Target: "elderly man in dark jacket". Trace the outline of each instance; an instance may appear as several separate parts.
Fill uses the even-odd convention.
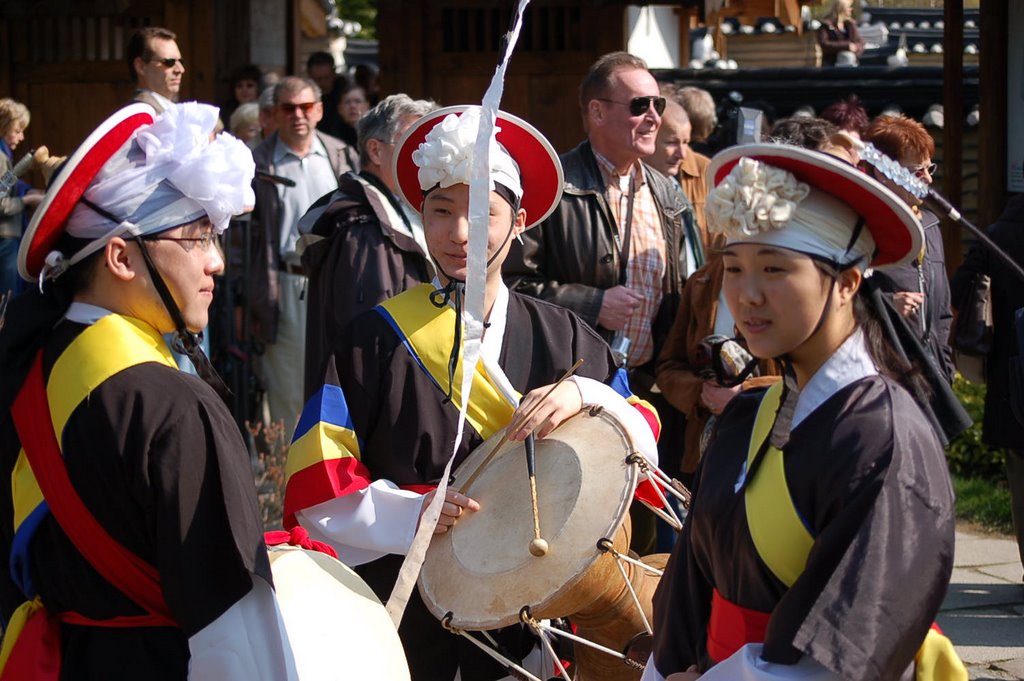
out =
[[[307,244],[302,254],[302,263],[309,278],[304,395],[306,399],[323,385],[322,363],[332,350],[332,341],[340,337],[352,319],[394,295],[433,278],[434,271],[428,255],[419,214],[396,196],[392,162],[396,142],[411,124],[438,106],[432,101],[414,100],[403,93],[386,98],[360,119],[358,126],[360,172],[349,171],[340,177],[338,190],[319,199],[300,221],[299,230]]]
[[[1016,415],[1024,411],[1024,396],[1011,390],[1011,373],[1023,371],[1014,321],[1016,311],[1024,307],[1024,285],[1007,265],[979,243],[974,243],[951,281],[953,300],[962,303],[975,275],[988,275],[991,279],[991,297],[993,324],[993,347],[987,359],[986,372],[987,387],[983,423],[983,440],[988,446],[1006,449],[1006,468],[1010,491],[1014,525],[1021,561],[1024,566],[1024,424]],[[999,220],[988,228],[987,235],[1018,263],[1024,264],[1024,193],[1011,198]]]
[[[507,282],[516,290],[570,308],[598,331],[624,359],[634,391],[657,406],[663,425],[659,450],[668,462],[680,458],[682,417],[654,392],[654,362],[676,312],[686,272],[686,232],[694,233],[692,207],[670,180],[639,159],[653,154],[665,101],[643,60],[624,52],[606,54],[593,64],[581,84],[579,101],[588,138],[561,158],[566,180],[560,206],[542,225],[524,234],[522,247],[514,246],[503,268]]]

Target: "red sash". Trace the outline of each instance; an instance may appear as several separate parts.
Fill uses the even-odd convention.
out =
[[[163,598],[158,573],[155,568],[114,540],[89,511],[75,490],[68,476],[54,428],[47,398],[40,350],[10,411],[22,446],[51,513],[77,550],[100,575],[146,611],[147,615],[118,617],[104,620],[93,620],[73,612],[53,614],[41,609],[34,613],[22,631],[0,676],[0,681],[8,679],[58,679],[60,666],[59,621],[80,625],[121,628],[126,627],[177,626]]]
[[[716,588],[713,592],[707,635],[707,650],[712,661],[718,663],[729,657],[747,643],[764,643],[766,631],[771,614],[746,608],[725,599]]]

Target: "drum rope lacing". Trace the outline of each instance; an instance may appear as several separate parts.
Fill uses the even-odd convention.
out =
[[[682,531],[682,521],[662,490],[666,490],[670,493],[688,510],[692,497],[691,493],[678,480],[671,478],[658,468],[650,465],[640,452],[632,452],[626,458],[627,463],[638,467],[642,474],[646,475],[652,482],[651,486],[661,502],[661,509],[641,499],[642,503],[654,513],[677,531]]]
[[[501,665],[508,671],[515,674],[517,678],[521,677],[527,681],[544,681],[514,662],[497,650],[498,646],[497,642],[485,631],[480,632],[493,647],[490,647],[473,636],[468,632],[452,625],[453,613],[449,611],[441,621],[442,627],[453,634],[461,636],[470,642]],[[552,658],[558,660],[545,636],[541,635],[541,639]],[[571,681],[567,676],[565,681]]]
[[[619,659],[626,665],[638,671],[643,671],[644,665],[629,659],[625,654],[588,640],[567,631],[562,630],[535,619],[530,613],[529,606],[524,606],[519,613],[521,621],[535,630],[539,635],[547,633],[559,636],[592,648]],[[559,664],[561,674],[567,681],[571,681],[563,667]],[[542,639],[550,651],[550,645],[542,635]]]
[[[645,565],[640,561],[620,553],[614,548],[612,540],[603,538],[597,542],[597,548],[604,553],[608,553],[615,559],[615,563],[632,598],[634,604],[648,634],[653,636],[653,631],[636,591],[625,570],[624,563],[627,562],[655,574],[659,577],[663,576],[663,572]]]

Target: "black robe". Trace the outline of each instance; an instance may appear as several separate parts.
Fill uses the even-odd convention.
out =
[[[339,382],[347,401],[354,429],[360,439],[361,460],[375,479],[387,479],[401,486],[436,484],[453,449],[459,411],[452,404],[444,402],[445,394],[425,373],[403,346],[400,338],[381,314],[372,310],[357,318],[350,327],[350,337],[334,354]],[[511,292],[499,362],[513,387],[521,393],[553,383],[581,356],[585,361],[576,374],[607,383],[615,376],[616,366],[607,344],[574,313],[552,304]],[[414,590],[399,630],[414,681],[450,680],[460,668],[462,681],[478,681],[503,677],[508,673],[462,638],[445,632]],[[356,568],[382,601],[388,599],[404,556],[389,555]],[[499,639],[513,659],[523,656],[533,641],[520,627],[509,627]],[[467,423],[455,464],[456,468],[484,439]]]
[[[816,538],[805,569],[790,589],[777,579],[759,557],[747,526],[744,495],[733,490],[746,459],[751,431],[763,390],[746,392],[734,398],[718,421],[716,435],[699,468],[693,506],[655,597],[655,666],[664,676],[696,664],[703,670],[710,665],[706,644],[712,589],[745,608],[771,613],[762,657],[769,662],[794,665],[804,653],[845,679],[898,679],[907,670],[943,600],[952,569],[954,525],[952,490],[941,445],[910,395],[889,379],[871,375],[840,389],[795,427],[784,450],[786,479],[795,505]]]
[[[250,591],[253,573],[271,580],[247,450],[224,402],[201,380],[159,363],[148,362],[125,369],[103,382],[72,413],[62,434],[62,448],[69,478],[87,508],[114,539],[158,570],[164,599],[179,627],[109,628],[62,624],[62,681],[79,679],[186,680],[189,660],[188,638],[205,627]],[[49,513],[31,540],[29,552],[33,585],[50,612],[73,611],[95,620],[146,613],[88,565]],[[43,374],[48,378],[57,359],[86,326],[63,320],[44,343]],[[7,481],[21,448],[9,411],[0,415],[0,465]],[[0,498],[0,532],[9,551],[14,520],[9,482]],[[6,552],[2,558],[4,582],[10,579]],[[5,621],[14,603],[4,602]]]

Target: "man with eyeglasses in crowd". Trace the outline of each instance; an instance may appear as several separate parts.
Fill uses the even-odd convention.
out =
[[[580,105],[587,139],[561,157],[565,178],[563,198],[553,214],[540,226],[523,234],[523,246],[514,245],[504,267],[505,278],[515,290],[569,308],[597,330],[623,359],[634,391],[639,396],[652,402],[663,419],[660,449],[681,446],[682,419],[655,390],[653,366],[675,315],[687,268],[685,234],[694,230],[692,208],[670,180],[640,159],[653,154],[666,101],[643,60],[624,51],[605,54],[592,65],[580,85]],[[634,547],[642,551],[653,546],[653,520],[646,531],[636,533]]]
[[[949,338],[953,318],[950,287],[945,265],[943,242],[939,219],[935,214],[922,207],[921,201],[882,176],[878,171],[872,170],[873,175],[906,202],[920,219],[925,235],[924,250],[915,260],[903,266],[874,274],[880,287],[891,300],[895,308],[906,320],[932,355],[947,381],[952,383],[955,370]],[[925,183],[931,184],[937,167],[932,160],[935,149],[934,140],[922,124],[903,115],[881,115],[874,120],[864,137],[883,153],[896,160]]]
[[[277,129],[253,151],[257,172],[255,209],[252,218],[250,279],[248,283],[250,331],[265,347],[258,366],[266,389],[270,422],[282,421],[289,430],[293,427],[303,404],[302,384],[297,378],[304,375],[304,358],[307,302],[303,295],[307,280],[298,249],[298,221],[317,199],[337,189],[339,176],[352,169],[347,160],[349,149],[342,141],[315,130],[323,115],[320,89],[313,81],[297,76],[288,76],[275,85],[273,117]]]
[[[309,278],[304,390],[307,399],[323,385],[323,363],[353,318],[387,299],[419,284],[430,282],[435,274],[428,250],[419,213],[397,197],[393,163],[396,143],[413,123],[438,107],[433,101],[412,99],[403,93],[388,96],[362,117],[357,124],[360,170],[348,172],[341,176],[337,191],[319,198],[300,221],[299,231],[309,243],[301,257]]]
[[[182,78],[185,68],[174,32],[162,27],[145,27],[135,32],[131,37],[126,47],[126,59],[132,81],[138,86],[133,100],[147,103],[160,113],[178,101]]]

